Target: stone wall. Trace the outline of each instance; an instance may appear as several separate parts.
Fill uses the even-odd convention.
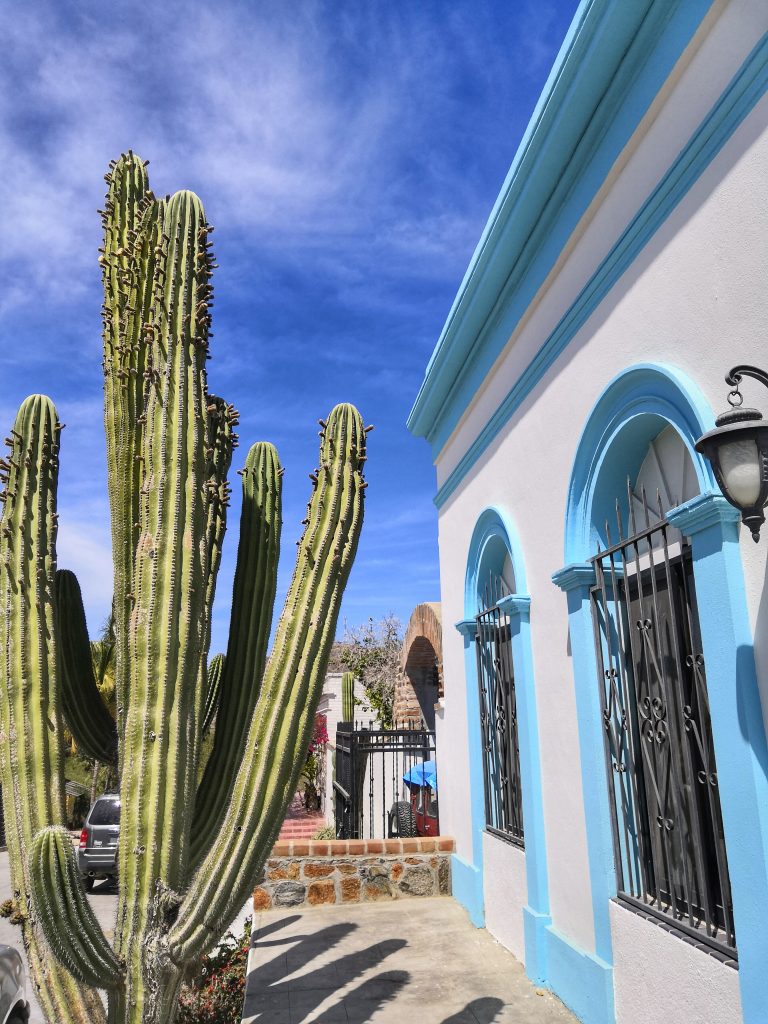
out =
[[[311,905],[366,902],[428,896],[451,895],[450,857],[455,845],[451,838],[439,837],[389,840],[305,841],[280,842],[276,845],[253,894],[254,911]]]

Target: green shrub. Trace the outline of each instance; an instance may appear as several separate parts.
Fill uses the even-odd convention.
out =
[[[199,976],[184,986],[181,993],[178,1024],[240,1024],[244,999],[248,952],[250,947],[251,923],[250,917],[246,922],[240,939],[228,932],[217,949],[204,958]]]
[[[312,836],[312,840],[331,840],[336,838],[336,833],[334,827],[330,825],[327,825],[317,830]]]

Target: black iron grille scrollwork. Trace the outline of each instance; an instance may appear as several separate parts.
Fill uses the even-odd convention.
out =
[[[625,539],[620,506],[616,504],[618,540],[613,542],[606,522],[607,545],[592,559],[597,575],[592,597],[596,647],[601,676],[601,692],[619,900],[654,916],[729,960],[737,960],[730,886],[690,547],[667,521],[659,496],[652,512],[644,490],[637,496],[628,485],[629,534]]]
[[[481,734],[483,753],[485,809],[487,830],[520,846],[524,846],[524,837],[516,699],[509,616],[498,603],[504,595],[504,583],[499,577],[493,576],[484,589],[482,607],[476,618],[477,629],[476,638],[480,708]]]

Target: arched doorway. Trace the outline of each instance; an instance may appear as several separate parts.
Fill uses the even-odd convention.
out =
[[[400,676],[397,682],[393,712],[393,721],[396,726],[403,726],[423,724],[430,730],[435,729],[435,705],[443,694],[442,649],[442,629],[439,603],[422,603],[415,608],[410,618],[403,644]]]

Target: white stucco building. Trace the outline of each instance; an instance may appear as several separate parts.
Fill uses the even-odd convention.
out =
[[[755,545],[693,445],[726,406],[725,373],[736,364],[768,365],[768,5],[758,0],[583,0],[445,323],[408,423],[432,445],[437,473],[445,693],[436,722],[442,832],[456,836],[453,893],[527,968],[588,1024],[735,1024],[768,1022],[768,590],[766,584],[767,527]],[[767,406],[768,394],[745,377],[745,405]]]

